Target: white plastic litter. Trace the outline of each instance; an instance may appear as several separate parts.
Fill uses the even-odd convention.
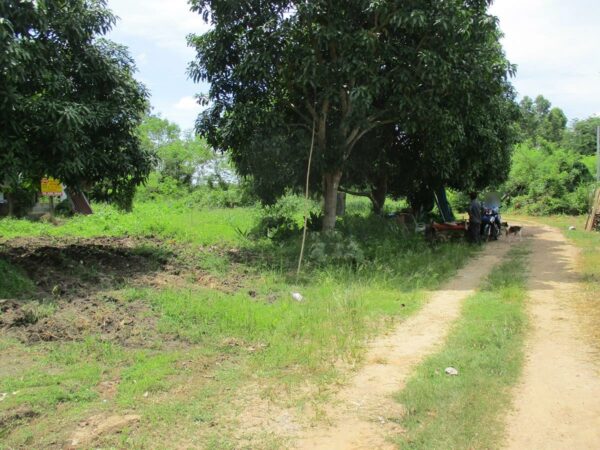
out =
[[[458,371],[458,370],[452,367],[449,367],[445,369],[445,373],[448,375],[453,376],[457,376],[459,372]]]
[[[304,298],[301,294],[297,292],[293,292],[292,294],[292,298],[296,301],[301,302],[305,299]]]
[[[576,227],[574,226],[570,226],[569,229],[571,231],[575,231],[576,229]]]

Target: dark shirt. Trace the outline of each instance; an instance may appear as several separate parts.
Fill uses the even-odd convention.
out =
[[[469,209],[469,218],[471,222],[476,223],[481,223],[481,206],[479,202],[478,203],[477,199],[471,201]]]

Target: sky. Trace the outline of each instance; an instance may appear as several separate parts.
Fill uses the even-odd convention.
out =
[[[597,24],[600,16],[600,0],[496,0],[490,11],[500,19],[500,26],[505,35],[503,42],[509,60],[519,68],[513,82],[520,96],[534,97],[541,94],[564,111],[569,119],[582,119],[600,113],[600,28]],[[138,66],[137,78],[149,88],[154,112],[180,125],[183,130],[191,129],[201,108],[195,100],[194,95],[207,92],[209,86],[193,83],[186,75],[187,64],[194,58],[194,50],[187,47],[186,36],[191,33],[201,34],[209,28],[199,15],[191,12],[186,0],[108,0],[109,6],[120,19],[109,38],[128,47]]]

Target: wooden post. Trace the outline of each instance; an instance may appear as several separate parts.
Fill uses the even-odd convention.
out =
[[[596,223],[597,217],[600,216],[600,187],[595,192],[593,197],[591,211],[586,223],[585,231],[594,231],[594,226]]]
[[[596,181],[600,182],[600,126],[598,126],[597,129],[597,177]]]
[[[50,210],[50,214],[51,220],[54,220],[54,197],[52,196],[49,197]]]
[[[588,231],[594,231],[595,226],[600,216],[600,187],[598,187],[594,193],[591,208],[590,214],[587,220],[585,229]],[[597,170],[596,179],[599,184],[600,182],[600,125],[597,128]]]

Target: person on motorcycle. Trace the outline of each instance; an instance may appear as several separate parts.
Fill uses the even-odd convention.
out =
[[[468,212],[469,216],[469,226],[468,230],[469,234],[469,241],[474,244],[481,244],[481,203],[477,200],[478,194],[475,192],[471,192],[470,197],[471,201]]]

